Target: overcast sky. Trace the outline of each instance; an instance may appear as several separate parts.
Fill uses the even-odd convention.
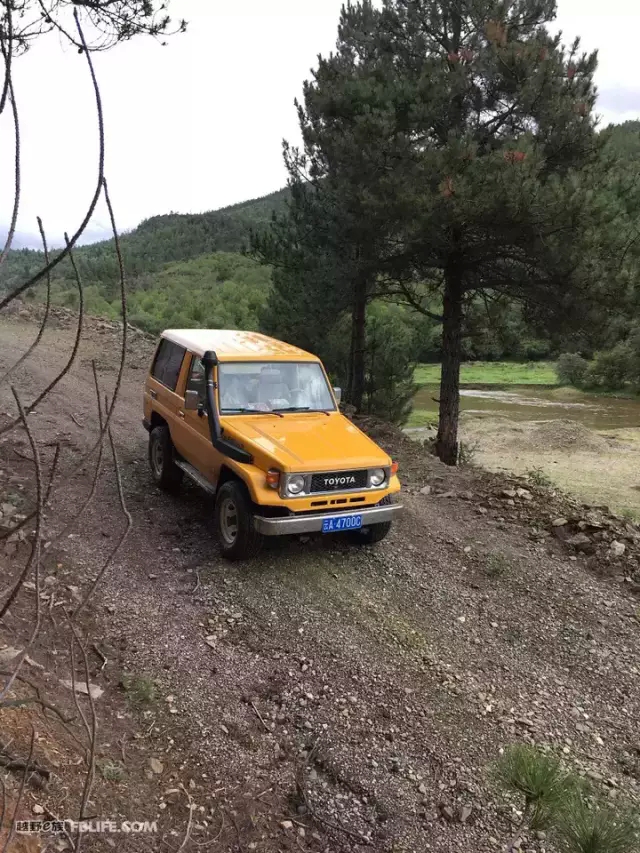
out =
[[[172,211],[196,213],[269,193],[286,183],[281,154],[281,138],[297,140],[297,123],[293,102],[319,53],[328,53],[334,45],[341,0],[247,0],[232,4],[225,0],[170,0],[171,16],[188,19],[188,33],[171,38],[165,48],[145,36],[94,57],[103,99],[107,129],[107,175],[120,229],[129,229],[148,216]],[[18,229],[27,233],[36,231],[35,216],[40,213],[52,237],[77,227],[92,191],[97,161],[97,135],[91,86],[84,57],[50,34],[15,63],[14,83],[20,110],[23,156],[23,198]],[[640,117],[640,86],[632,44],[640,22],[637,0],[559,0],[558,24],[568,39],[581,34],[585,49],[599,48],[600,63],[596,79],[600,93],[598,108],[605,124]],[[8,223],[12,170],[11,128],[6,110],[0,129],[0,224]],[[97,234],[109,225],[103,208],[92,223]]]

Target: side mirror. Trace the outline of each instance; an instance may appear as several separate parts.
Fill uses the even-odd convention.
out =
[[[185,395],[185,399],[184,406],[185,410],[197,410],[199,403],[199,393],[195,390],[187,390]]]
[[[333,390],[334,395],[336,399],[338,406],[340,405],[342,397],[342,389],[338,387],[334,387]]]

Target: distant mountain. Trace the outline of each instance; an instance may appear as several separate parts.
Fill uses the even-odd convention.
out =
[[[217,210],[198,214],[171,213],[152,217],[142,222],[133,230],[121,235],[121,243],[127,277],[132,287],[153,286],[144,278],[157,272],[170,262],[182,261],[217,252],[241,252],[248,244],[251,230],[267,227],[273,214],[284,210],[289,191],[285,188],[260,198],[246,201]],[[94,285],[110,299],[111,291],[118,281],[118,270],[112,238],[81,246],[74,252],[84,285]],[[26,241],[15,245],[0,275],[0,290],[10,290],[39,268],[43,260],[38,241]],[[72,273],[67,261],[54,269],[53,277],[54,283],[62,279],[72,284]]]

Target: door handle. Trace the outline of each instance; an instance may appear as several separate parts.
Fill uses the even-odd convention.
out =
[[[150,397],[155,400],[156,398],[157,400],[157,392],[154,390],[150,390]]]
[[[179,410],[178,413],[178,417],[182,419],[186,418],[185,417],[185,412],[181,410]]]

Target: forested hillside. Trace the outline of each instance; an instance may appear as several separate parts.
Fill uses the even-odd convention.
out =
[[[182,214],[172,213],[153,217],[142,222],[136,229],[121,236],[121,245],[129,283],[135,287],[137,278],[161,270],[167,263],[186,260],[215,252],[241,252],[248,245],[250,231],[268,226],[273,212],[284,211],[287,190],[283,189],[269,195],[218,210],[199,214]],[[92,287],[108,302],[112,301],[118,278],[118,268],[112,239],[81,247],[75,251],[76,262],[85,285]],[[10,290],[43,264],[42,252],[24,249],[11,252],[4,267],[0,290]],[[58,296],[76,288],[70,264],[62,264],[53,271],[53,278]]]
[[[248,244],[251,230],[267,228],[273,214],[284,210],[287,190],[283,189],[264,197],[202,214],[169,214],[156,216],[142,222],[136,229],[121,236],[121,246],[126,268],[130,320],[151,333],[170,326],[198,326],[258,328],[258,313],[266,301],[271,279],[270,271],[240,253]],[[115,317],[120,313],[119,275],[113,239],[77,248],[75,258],[82,279],[86,309],[91,314]],[[17,250],[10,253],[5,266],[0,290],[9,290],[20,283],[43,264],[42,252],[30,250]],[[78,291],[70,264],[64,261],[52,273],[52,297],[54,302],[71,307],[78,305]],[[25,293],[26,300],[44,299],[46,285],[42,284]]]

